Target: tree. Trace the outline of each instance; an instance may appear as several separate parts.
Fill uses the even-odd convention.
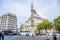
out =
[[[44,28],[43,23],[39,23],[37,26],[37,30],[42,30]]]
[[[42,30],[44,28],[43,23],[39,23],[37,26],[37,29],[39,32],[40,35],[40,30]]]
[[[51,22],[50,22],[46,20],[44,21],[43,22],[38,24],[37,26],[37,30],[40,30],[45,29],[46,33],[47,31],[47,29],[51,29],[53,27]]]
[[[58,17],[54,19],[54,25],[57,31],[60,32],[60,16],[58,16]]]

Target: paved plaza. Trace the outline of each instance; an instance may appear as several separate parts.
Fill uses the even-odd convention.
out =
[[[27,36],[5,36],[5,38],[3,39],[8,40],[46,40],[46,36],[37,36],[33,37]],[[50,40],[53,40],[53,37],[51,36],[49,36]],[[57,40],[60,40],[60,36],[57,36]]]

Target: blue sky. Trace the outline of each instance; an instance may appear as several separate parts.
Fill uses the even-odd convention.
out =
[[[16,14],[17,18],[18,24],[24,24],[26,20],[30,17],[31,13],[30,12],[31,2],[32,0],[0,0],[0,16],[4,14],[9,12],[15,14]],[[54,21],[52,20],[58,16],[60,16],[60,0],[33,0],[34,5],[34,8],[40,16],[46,18],[50,21]]]

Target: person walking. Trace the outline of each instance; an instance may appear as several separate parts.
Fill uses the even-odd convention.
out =
[[[2,40],[4,40],[4,32],[2,32]]]
[[[57,40],[56,33],[54,31],[53,36],[53,40]]]
[[[0,40],[1,40],[2,36],[1,31],[0,34]]]
[[[56,30],[57,29],[53,28],[53,33],[52,31],[53,39],[53,40],[57,40],[56,34]]]
[[[57,38],[55,34],[53,37],[53,40],[57,40]]]

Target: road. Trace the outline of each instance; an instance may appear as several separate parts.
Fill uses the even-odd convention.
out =
[[[3,39],[8,40],[46,40],[46,36],[37,36],[33,37],[27,36],[5,36],[5,38]],[[53,40],[53,37],[51,36],[49,36],[50,40]],[[57,40],[60,40],[60,36],[57,36]]]

